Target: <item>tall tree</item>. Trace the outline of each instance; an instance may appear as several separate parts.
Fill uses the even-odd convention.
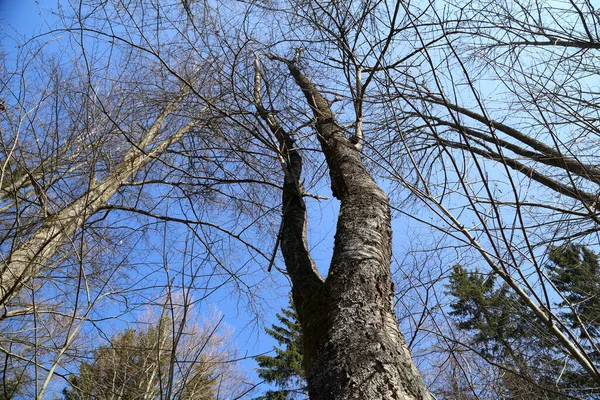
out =
[[[567,2],[506,0],[489,4],[457,1],[444,10],[431,4],[431,12],[413,13],[408,15],[418,34],[417,42],[424,48],[411,62],[419,67],[407,74],[399,56],[397,64],[388,62],[385,95],[397,102],[397,113],[388,108],[386,126],[397,128],[392,140],[396,145],[381,162],[396,181],[409,188],[431,212],[418,218],[440,234],[430,247],[468,265],[477,259],[486,275],[492,274],[532,312],[540,329],[556,343],[556,359],[573,360],[589,379],[587,388],[600,385],[600,366],[595,356],[594,339],[582,320],[570,321],[564,311],[577,309],[578,303],[570,303],[564,286],[556,285],[544,266],[548,255],[542,249],[568,242],[582,243],[594,248],[598,243],[598,152],[597,108],[595,82],[599,72],[596,62],[599,36],[598,8],[590,2]],[[459,335],[447,334],[452,327],[438,330],[441,341],[460,341]],[[393,159],[400,154],[408,155],[410,169]],[[454,256],[444,251],[448,247],[459,249]],[[440,312],[437,324],[446,317]],[[403,112],[399,111],[401,105],[408,105]]]
[[[94,299],[109,292],[129,306],[138,291],[112,293],[113,274],[127,257],[111,258],[106,248],[118,253],[132,223],[137,235],[131,246],[137,267],[161,264],[162,288],[170,290],[177,284],[203,298],[222,284],[231,283],[255,305],[261,281],[270,269],[281,264],[275,253],[280,248],[304,335],[304,363],[310,395],[316,398],[429,398],[407,347],[451,350],[459,339],[443,319],[445,309],[437,303],[446,277],[444,268],[398,266],[397,282],[411,289],[403,326],[413,325],[408,347],[396,324],[391,279],[391,210],[400,217],[397,236],[406,246],[413,239],[421,253],[437,254],[443,266],[483,260],[489,273],[506,284],[498,296],[493,289],[481,293],[491,303],[516,296],[549,337],[555,352],[598,384],[600,377],[591,322],[575,318],[590,299],[592,287],[569,299],[569,289],[545,271],[544,248],[575,239],[589,245],[598,243],[598,112],[595,82],[600,25],[597,11],[590,2],[522,1],[479,2],[335,1],[103,1],[81,0],[64,19],[60,34],[70,34],[69,64],[38,58],[40,75],[12,74],[13,80],[3,85],[2,166],[2,291],[6,341],[30,350],[27,354],[4,348],[5,354],[27,360],[50,377],[75,341],[78,330],[93,313]],[[331,195],[340,203],[330,268],[312,260],[307,220],[318,210],[313,203]],[[499,338],[510,338],[512,329],[502,312],[480,314],[475,324],[489,323]],[[38,98],[20,98],[22,78],[39,83]],[[154,271],[137,278],[146,293],[152,292]],[[170,249],[186,256],[174,278]],[[51,344],[58,358],[49,364],[37,356]],[[147,258],[141,242],[161,254],[161,262]],[[161,222],[161,241],[142,233],[155,227]],[[74,65],[70,75],[63,77],[55,66]],[[174,222],[184,226],[186,235],[171,231]],[[227,238],[232,238],[250,254],[246,257]],[[182,235],[186,245],[170,247]],[[96,254],[110,259],[110,263],[99,262]],[[26,340],[13,333],[27,331]]]
[[[88,338],[109,337],[115,332],[102,331],[107,325],[97,322],[125,315],[136,319],[141,305],[157,305],[165,296],[173,301],[173,292],[185,293],[185,306],[201,301],[226,282],[234,280],[244,272],[219,265],[219,258],[234,248],[217,251],[218,243],[226,236],[236,237],[235,227],[206,221],[204,209],[217,210],[231,198],[225,189],[214,197],[207,196],[211,185],[239,184],[232,171],[198,162],[202,158],[226,159],[227,150],[220,151],[222,138],[212,134],[215,114],[206,107],[214,88],[208,53],[189,62],[172,46],[174,70],[143,49],[124,39],[137,18],[153,18],[165,29],[144,28],[137,32],[148,46],[163,39],[162,34],[178,32],[181,44],[185,35],[193,31],[196,39],[187,45],[196,47],[204,38],[202,30],[188,26],[183,18],[168,19],[144,1],[145,11],[133,11],[129,21],[120,18],[124,9],[119,2],[91,2],[72,9],[65,3],[58,7],[60,29],[44,33],[56,47],[34,39],[13,44],[15,51],[2,52],[0,86],[0,252],[0,350],[4,357],[6,383],[26,369],[25,392],[30,397],[48,397],[63,369],[79,362],[89,348]],[[106,23],[122,34],[118,40],[104,41],[105,32],[97,28],[98,16],[85,10],[87,5],[109,17]],[[206,274],[209,268],[224,269],[225,274]],[[2,45],[11,46],[8,34]]]
[[[306,206],[304,200],[302,169],[303,158],[292,136],[278,121],[272,110],[265,108],[262,101],[261,67],[257,58],[255,65],[254,99],[258,114],[278,141],[283,160],[282,167],[284,172],[282,206],[281,249],[292,284],[292,294],[304,337],[304,365],[310,398],[315,399],[413,398],[427,400],[430,396],[414,364],[409,350],[397,324],[392,300],[393,294],[391,276],[391,216],[388,196],[376,183],[363,163],[360,153],[360,137],[348,138],[333,111],[331,105],[314,83],[302,71],[296,61],[273,56],[272,60],[285,64],[289,74],[303,94],[314,117],[316,134],[329,170],[332,194],[341,201],[332,260],[326,279],[322,278],[311,257],[306,237]]]

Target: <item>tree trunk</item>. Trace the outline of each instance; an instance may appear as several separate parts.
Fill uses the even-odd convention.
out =
[[[193,120],[181,128],[176,133],[157,142],[157,138],[161,131],[166,118],[174,111],[188,91],[185,87],[176,99],[166,106],[156,119],[139,143],[133,144],[120,162],[111,173],[98,182],[92,182],[87,193],[72,202],[56,213],[48,216],[38,229],[26,240],[13,250],[9,256],[0,265],[0,307],[4,308],[4,313],[0,316],[0,320],[8,315],[7,304],[38,272],[48,264],[58,248],[71,236],[84,225],[85,221],[107,203],[118,190],[124,182],[145,166],[149,162],[163,154],[171,145],[181,139],[186,132],[194,125]]]
[[[255,83],[255,99],[260,116],[265,120],[279,141],[284,160],[283,223],[281,238],[281,248],[293,285],[293,299],[302,325],[304,341],[304,365],[311,400],[328,399],[427,399],[431,398],[414,364],[395,317],[390,266],[391,262],[391,217],[388,197],[372,178],[362,162],[359,150],[343,133],[328,102],[309,79],[290,61],[275,57],[271,57],[286,64],[296,83],[303,92],[315,116],[317,133],[330,173],[333,193],[341,202],[336,232],[333,258],[326,280],[321,278],[310,256],[306,241],[306,213],[301,182],[302,159],[291,138],[275,120],[274,116],[263,108],[258,95],[260,82]]]

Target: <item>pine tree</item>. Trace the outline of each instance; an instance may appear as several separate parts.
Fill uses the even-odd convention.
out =
[[[449,293],[453,298],[450,315],[456,318],[456,327],[472,335],[472,345],[480,354],[498,364],[516,372],[515,374],[504,374],[502,386],[506,399],[561,399],[567,394],[589,398],[600,398],[600,393],[584,372],[554,357],[560,345],[549,338],[531,310],[523,304],[507,285],[497,285],[494,275],[485,275],[477,271],[470,272],[460,265],[455,265],[449,280]],[[568,244],[548,249],[548,276],[565,299],[555,304],[573,329],[577,329],[583,337],[586,330],[589,345],[598,342],[600,330],[600,269],[598,255],[585,246]]]
[[[548,253],[550,278],[558,290],[565,295],[565,300],[558,304],[566,310],[561,314],[570,322],[570,327],[579,331],[582,338],[586,337],[585,332],[594,339],[600,338],[600,267],[598,255],[583,245],[568,244],[563,246],[550,248]]]
[[[109,344],[100,346],[93,351],[91,361],[80,363],[78,374],[72,374],[69,379],[69,387],[63,390],[63,400],[102,400],[117,399],[126,400],[174,398],[181,400],[209,400],[217,398],[217,386],[222,383],[223,376],[217,366],[221,360],[205,360],[201,354],[190,363],[182,363],[185,368],[170,365],[173,359],[181,362],[173,348],[173,337],[169,318],[162,318],[159,322],[144,329],[125,329],[112,337]],[[211,346],[210,337],[199,340],[202,346]],[[171,367],[175,375],[174,381],[170,381]],[[168,385],[172,385],[172,391],[168,390]],[[201,338],[201,332],[197,335]],[[193,346],[193,342],[188,343]]]
[[[277,314],[280,325],[272,325],[272,329],[266,328],[266,332],[277,341],[279,347],[275,347],[275,356],[259,356],[255,358],[259,366],[257,374],[267,382],[278,386],[279,390],[267,392],[255,400],[287,400],[308,398],[304,370],[302,364],[303,356],[302,333],[296,312],[291,305]]]
[[[473,341],[486,356],[496,359],[501,359],[510,356],[511,350],[510,342],[520,339],[531,339],[531,332],[527,327],[531,313],[519,301],[516,295],[512,294],[507,286],[503,285],[497,288],[494,275],[487,276],[478,272],[469,272],[460,265],[455,265],[450,280],[450,293],[456,300],[450,305],[452,309],[450,315],[457,318],[457,325],[459,329],[474,332]]]

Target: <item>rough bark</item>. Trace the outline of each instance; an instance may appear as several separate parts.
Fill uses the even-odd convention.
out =
[[[181,128],[174,134],[157,142],[157,138],[161,131],[166,118],[175,110],[187,92],[186,88],[176,100],[167,105],[148,130],[140,142],[132,146],[112,172],[98,182],[92,182],[89,190],[85,194],[54,214],[48,216],[38,229],[32,235],[13,250],[9,256],[4,259],[0,266],[0,305],[4,310],[0,315],[0,319],[4,318],[9,312],[6,307],[8,303],[28,281],[50,262],[57,249],[84,224],[87,219],[108,202],[121,186],[128,179],[153,159],[161,155],[172,144],[179,140],[195,123],[191,122]]]
[[[393,293],[390,268],[391,260],[391,217],[388,197],[372,178],[362,162],[358,147],[344,136],[329,103],[310,80],[291,61],[273,57],[287,65],[291,75],[303,93],[314,114],[317,133],[330,172],[333,193],[341,201],[332,260],[327,278],[322,281],[309,254],[305,236],[306,210],[302,197],[301,176],[301,155],[293,146],[292,140],[255,96],[259,114],[278,138],[286,158],[281,247],[287,269],[293,284],[293,298],[302,325],[304,340],[304,365],[311,399],[427,399],[431,398],[414,364],[409,350],[398,326],[393,308]],[[260,90],[255,84],[255,94]]]

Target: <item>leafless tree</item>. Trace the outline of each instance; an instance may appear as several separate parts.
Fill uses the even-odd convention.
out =
[[[294,22],[294,33],[285,32],[287,59],[280,56],[282,47],[270,47],[260,63],[282,63],[289,69],[277,72],[291,76],[306,98],[292,101],[294,107],[306,100],[310,108],[295,113],[310,115],[329,172],[334,196],[338,196],[336,164],[323,118],[329,122],[356,148],[362,148],[362,155],[373,174],[391,182],[392,210],[415,217],[439,233],[437,241],[429,241],[434,252],[454,255],[454,259],[429,278],[433,309],[420,314],[429,322],[414,322],[423,335],[427,327],[447,349],[461,341],[430,320],[437,314],[443,323],[449,321],[440,310],[443,306],[444,277],[452,263],[469,260],[503,280],[530,310],[548,338],[558,344],[555,360],[563,360],[565,368],[575,368],[588,375],[590,387],[568,388],[559,380],[553,383],[556,396],[583,396],[598,383],[597,344],[582,320],[575,328],[562,317],[564,310],[578,310],[548,277],[547,248],[574,241],[597,246],[597,188],[595,152],[597,139],[593,86],[596,14],[592,5],[506,2],[489,7],[470,1],[448,8],[401,3],[359,2],[350,5],[333,2],[308,2],[277,10]],[[301,123],[278,122],[293,117],[280,101],[283,92],[270,85],[270,106],[255,93],[258,112],[275,138],[284,132],[299,132]],[[336,290],[326,284],[338,279],[336,265],[346,209],[343,196],[333,261],[325,280],[328,294]],[[289,152],[282,157],[287,169],[299,155],[304,136],[290,134],[291,140],[278,141]],[[294,287],[302,320],[303,289]],[[504,371],[528,380],[522,369]],[[294,286],[320,280],[299,277]],[[337,305],[328,315],[344,314]],[[281,233],[283,253],[286,226],[285,222]],[[420,341],[431,349],[433,339]],[[306,192],[299,179],[297,186],[300,193]],[[422,208],[415,216],[410,206]]]
[[[458,250],[453,262],[476,266],[503,280],[533,312],[543,330],[539,333],[560,344],[553,360],[562,360],[564,367],[578,370],[589,379],[583,387],[568,387],[559,377],[550,390],[563,391],[558,396],[591,396],[598,383],[597,339],[593,337],[582,317],[574,326],[563,318],[565,310],[576,313],[578,308],[549,278],[547,248],[568,243],[584,244],[598,249],[598,224],[597,139],[595,93],[592,82],[595,75],[597,12],[590,2],[531,2],[507,1],[488,6],[475,2],[459,2],[448,8],[432,7],[425,17],[412,12],[411,23],[419,29],[418,42],[424,45],[443,37],[411,60],[417,67],[408,75],[390,60],[386,76],[380,77],[382,95],[389,100],[389,112],[384,123],[391,133],[379,146],[388,145],[377,162],[391,177],[409,188],[429,211],[419,217],[445,238],[430,250],[440,252],[446,246]],[[410,158],[408,170],[393,158],[402,154]],[[527,376],[515,366],[508,374]],[[596,293],[588,293],[588,302],[594,301]]]
[[[305,336],[305,364],[311,398],[430,398],[408,348],[412,348],[431,388],[442,387],[430,371],[434,365],[451,366],[454,373],[440,379],[475,397],[494,392],[476,384],[465,365],[481,362],[456,331],[446,313],[444,286],[453,263],[473,265],[500,278],[532,312],[545,334],[558,344],[556,357],[598,383],[597,344],[582,324],[574,329],[561,316],[564,309],[577,310],[547,277],[547,247],[574,241],[596,247],[598,226],[597,98],[595,86],[598,13],[590,3],[505,1],[486,4],[470,1],[452,4],[387,1],[254,1],[224,2],[138,1],[79,2],[72,12],[63,13],[64,54],[71,56],[68,69],[61,58],[35,52],[21,75],[8,75],[2,83],[2,173],[0,182],[3,265],[0,284],[4,326],[20,326],[32,336],[24,348],[42,347],[34,325],[46,311],[63,327],[62,357],[77,358],[74,341],[100,301],[141,305],[130,277],[165,282],[208,293],[224,284],[233,285],[256,311],[261,280],[281,283],[273,268],[288,277]],[[333,196],[340,205],[331,264],[325,267],[312,260],[308,225],[320,204]],[[392,227],[402,239],[403,251],[420,250],[417,262],[394,265],[392,255]],[[162,262],[133,275],[130,268],[148,247],[164,257]],[[175,278],[168,262],[171,244],[186,255]],[[399,311],[408,342],[400,332],[394,307]],[[21,90],[37,74],[37,90]],[[408,246],[408,228],[418,248]],[[434,348],[443,361],[438,363],[431,354]],[[161,229],[159,242],[149,235]],[[566,390],[558,380],[553,391]],[[404,294],[394,305],[394,292]],[[172,231],[186,238],[178,243]],[[520,370],[504,371],[517,377]]]
[[[240,233],[252,223],[252,218],[230,223],[206,219],[206,213],[223,209],[222,204],[243,207],[223,186],[241,184],[233,172],[244,164],[227,164],[227,157],[236,150],[226,146],[228,139],[212,134],[219,110],[213,106],[227,98],[214,84],[215,60],[209,52],[190,61],[183,48],[169,47],[169,57],[152,50],[161,33],[146,27],[132,40],[137,24],[150,14],[109,4],[94,13],[83,5],[63,12],[64,27],[23,45],[11,61],[6,61],[1,85],[2,109],[2,167],[0,179],[2,213],[0,303],[2,307],[2,351],[14,374],[4,378],[22,384],[27,376],[26,396],[43,398],[60,383],[53,383],[56,376],[67,378],[64,368],[87,354],[90,337],[109,336],[107,319],[132,319],[163,291],[192,290],[194,302],[200,302],[227,282],[238,285],[252,307],[253,286],[257,280],[240,281],[256,265],[236,266],[221,260],[235,252],[235,245],[226,247],[222,243],[230,239],[261,258],[261,249],[246,242]],[[190,28],[179,4],[173,6],[171,20],[154,13],[154,21],[168,26],[183,44],[184,33],[196,32],[194,46],[206,38],[197,28]],[[113,32],[97,30],[101,13],[131,17],[112,22]],[[258,178],[247,181],[248,187],[268,184]],[[204,158],[215,160],[212,164],[200,162]],[[134,41],[146,40],[145,47]]]

